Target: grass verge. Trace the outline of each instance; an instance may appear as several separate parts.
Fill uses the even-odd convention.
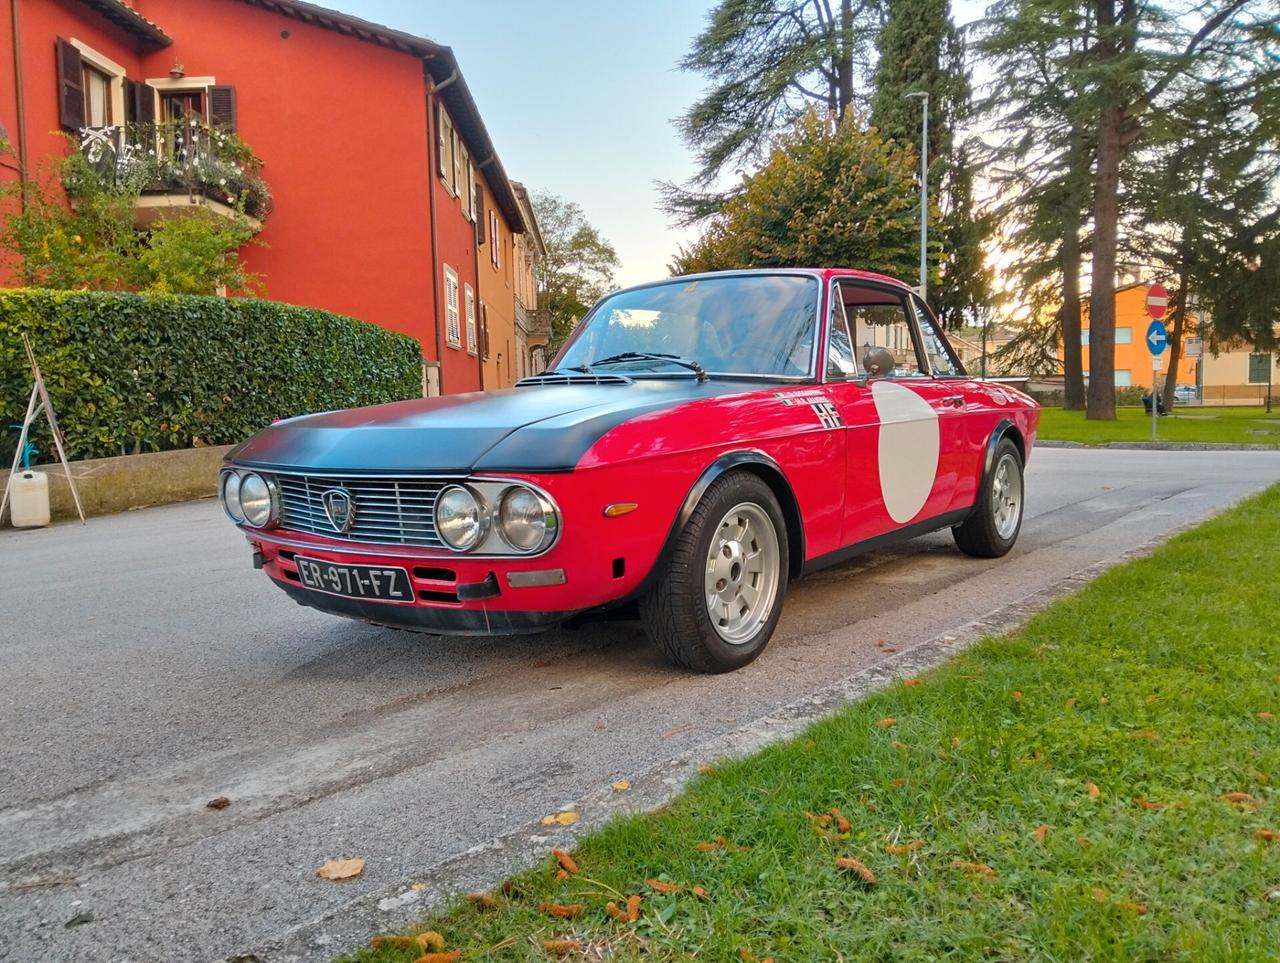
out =
[[[578,871],[559,878],[554,856],[479,901],[462,899],[401,941],[385,941],[346,959],[363,963],[407,963],[423,956],[412,934],[438,932],[448,955],[426,960],[548,959],[544,940],[566,940],[566,958],[625,960],[1280,960],[1280,840],[1267,840],[1280,821],[1280,668],[1280,486],[1171,541],[1152,556],[1114,569],[1071,598],[1058,601],[1010,636],[986,640],[918,680],[904,680],[816,724],[801,737],[707,771],[661,813],[618,819],[582,840],[573,855]],[[635,921],[616,920],[606,905],[642,895]],[[569,917],[554,916],[549,905],[581,909]]]
[[[1262,407],[1223,408],[1177,407],[1172,414],[1158,420],[1158,440],[1164,442],[1280,445],[1280,410],[1267,415]],[[1150,416],[1141,408],[1118,408],[1115,421],[1088,421],[1083,412],[1047,407],[1042,410],[1038,433],[1038,438],[1096,445],[1116,441],[1151,441]]]

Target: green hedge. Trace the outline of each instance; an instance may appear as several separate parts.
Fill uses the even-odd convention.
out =
[[[3,402],[5,469],[12,458],[17,435],[7,425],[23,419],[31,384],[20,336],[23,331],[31,338],[72,459],[238,442],[283,416],[411,398],[421,395],[421,359],[417,341],[367,323],[320,310],[255,299],[29,289],[0,289],[0,398]],[[49,436],[43,429],[35,438],[47,457]]]

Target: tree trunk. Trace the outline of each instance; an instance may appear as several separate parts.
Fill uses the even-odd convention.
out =
[[[1165,410],[1170,413],[1173,409],[1174,398],[1178,375],[1178,366],[1182,358],[1182,341],[1188,301],[1187,288],[1186,257],[1180,259],[1178,285],[1174,295],[1174,303],[1172,307],[1172,326],[1170,330],[1168,344],[1169,358],[1165,383],[1162,394]]]
[[[854,17],[852,0],[842,0],[840,16],[840,40],[837,46],[838,60],[835,65],[837,80],[837,104],[839,121],[843,121],[849,108],[853,103],[853,59],[854,37]]]
[[[1080,282],[1081,254],[1079,236],[1079,225],[1073,221],[1064,233],[1060,254],[1063,280],[1063,296],[1062,319],[1064,385],[1063,398],[1063,407],[1068,410],[1085,410],[1085,394],[1082,368]]]

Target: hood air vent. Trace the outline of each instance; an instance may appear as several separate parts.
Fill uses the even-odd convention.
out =
[[[634,383],[632,379],[621,375],[607,374],[591,374],[572,372],[545,372],[545,373],[524,378],[515,383],[516,388],[524,387],[558,385],[629,385]]]

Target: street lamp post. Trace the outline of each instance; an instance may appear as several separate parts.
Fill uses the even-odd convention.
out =
[[[922,103],[921,181],[920,248],[920,299],[927,301],[927,246],[928,224],[928,115],[929,95],[928,91],[914,91],[904,95],[910,99],[920,99]]]

